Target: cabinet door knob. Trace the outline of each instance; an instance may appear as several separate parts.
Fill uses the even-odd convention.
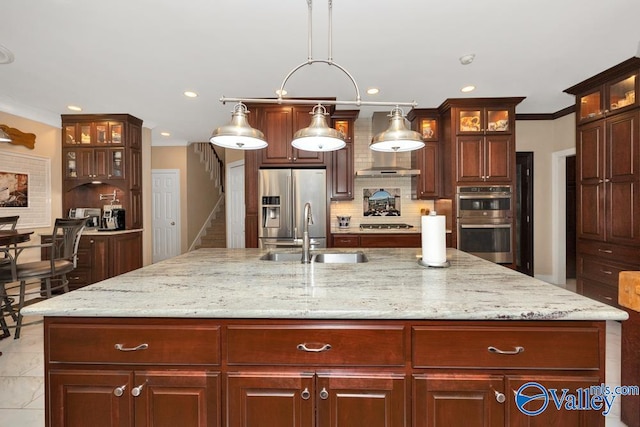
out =
[[[329,396],[329,394],[325,387],[320,391],[319,395],[322,400],[326,400]]]
[[[506,400],[506,398],[504,394],[495,390],[494,391],[495,397],[497,402],[500,403],[504,403]]]
[[[145,384],[143,383],[138,386],[133,388],[131,392],[132,396],[137,397],[141,394]]]
[[[126,389],[126,385],[121,385],[123,386],[116,387],[113,392],[113,394],[117,397],[121,397]]]
[[[309,388],[305,388],[301,393],[301,398],[304,400],[308,400],[310,398],[311,394],[308,389]]]

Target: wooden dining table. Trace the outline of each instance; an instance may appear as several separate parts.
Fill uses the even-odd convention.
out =
[[[30,240],[30,236],[34,233],[33,231],[19,230],[0,230],[0,247],[12,245],[25,242]],[[6,333],[1,335],[3,339],[8,336]],[[0,315],[5,316],[1,312]],[[3,354],[0,352],[0,356]]]

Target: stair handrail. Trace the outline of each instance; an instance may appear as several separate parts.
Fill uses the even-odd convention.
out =
[[[224,164],[220,157],[219,156],[213,144],[208,144],[209,146],[212,150],[214,154],[218,164],[218,174],[220,182],[221,192],[224,193]]]

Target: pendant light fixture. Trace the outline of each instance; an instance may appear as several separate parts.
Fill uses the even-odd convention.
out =
[[[10,136],[2,129],[0,127],[0,142],[11,142],[12,140]]]
[[[248,109],[243,103],[240,102],[234,106],[231,122],[214,130],[210,139],[211,143],[224,148],[251,150],[264,148],[268,145],[265,138],[264,134],[260,131],[251,127],[248,123],[247,119]]]
[[[341,133],[334,129],[329,127],[325,117],[327,114],[325,107],[319,104],[313,108],[312,112],[313,116],[310,126],[299,130],[294,134],[294,138],[291,143],[294,148],[307,151],[333,151],[343,148],[346,144]]]
[[[388,129],[378,134],[373,137],[369,147],[371,150],[383,152],[400,152],[417,150],[425,146],[421,134],[415,131],[410,130],[405,127],[405,123],[404,112],[398,106],[391,111]]]
[[[268,99],[262,98],[233,98],[221,97],[219,102],[259,103],[285,105],[290,104],[297,104],[302,105],[317,104],[312,111],[313,116],[311,125],[296,132],[292,144],[295,148],[308,151],[330,151],[337,150],[345,146],[343,138],[338,131],[329,127],[325,118],[326,109],[321,105],[379,106],[395,107],[392,113],[400,106],[416,107],[417,102],[369,102],[361,100],[360,91],[354,77],[343,67],[332,60],[332,0],[327,0],[329,9],[328,20],[328,30],[329,38],[327,59],[312,59],[312,0],[306,0],[308,7],[308,57],[306,61],[295,67],[286,75],[277,93],[277,98]],[[337,68],[347,76],[353,85],[356,93],[355,101],[306,99],[287,99],[282,97],[286,93],[285,86],[289,78],[300,69],[317,63],[323,63]],[[390,145],[390,151],[409,151],[423,147],[422,139],[416,140],[415,135],[419,137],[419,133],[407,130],[404,126],[402,113],[400,113],[400,121],[395,123],[393,113],[390,128],[386,131],[374,137],[375,142],[370,148],[374,150],[386,151],[385,146]],[[266,141],[263,146],[254,146],[235,144],[225,145],[217,144],[228,148],[251,149],[266,147]],[[233,136],[233,127],[228,126],[216,129],[210,141],[214,142],[218,129],[228,128],[229,132],[226,136]],[[245,132],[250,129],[258,133],[247,124],[234,130],[238,132]]]

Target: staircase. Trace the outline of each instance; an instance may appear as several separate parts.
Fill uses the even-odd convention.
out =
[[[214,214],[205,230],[204,234],[200,238],[200,243],[196,245],[196,249],[201,248],[226,248],[226,223],[224,203],[220,203],[216,208]]]

